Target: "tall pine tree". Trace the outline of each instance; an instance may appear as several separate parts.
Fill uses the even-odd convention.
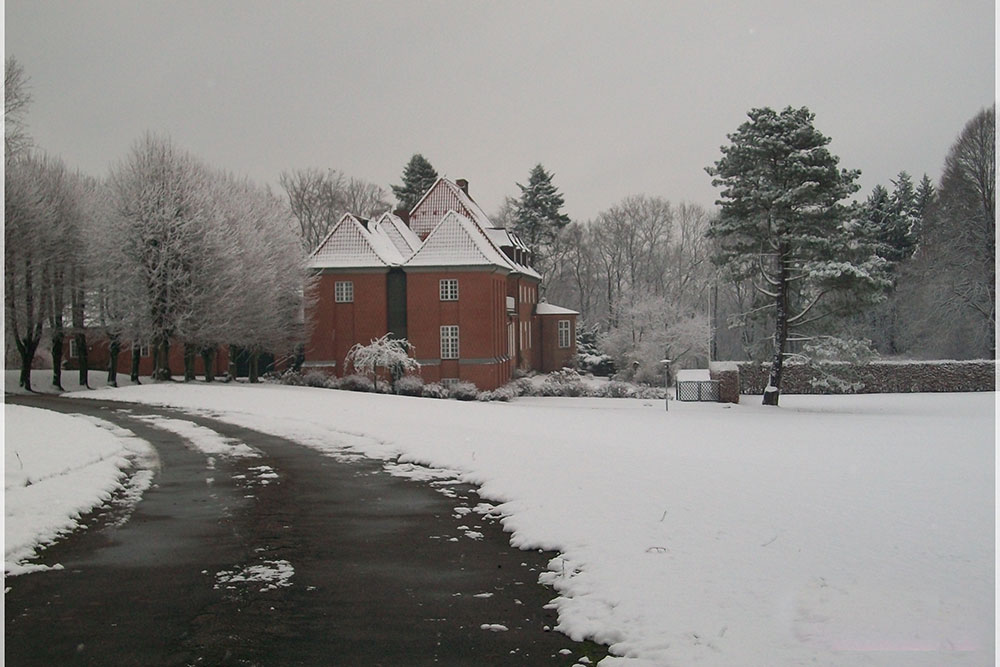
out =
[[[407,211],[411,210],[438,179],[438,174],[429,161],[420,154],[414,154],[405,167],[402,176],[403,185],[392,185],[391,188],[398,201],[398,208]]]
[[[515,203],[514,218],[514,230],[537,258],[543,259],[561,229],[571,222],[569,217],[559,211],[564,206],[564,199],[552,182],[553,174],[547,172],[540,163],[531,170],[527,186],[517,184],[521,191],[520,199]]]
[[[707,170],[716,186],[722,186],[721,213],[711,224],[708,235],[719,241],[718,260],[738,276],[749,278],[769,302],[774,324],[772,360],[764,405],[777,405],[790,330],[809,331],[809,325],[840,308],[857,307],[858,302],[875,301],[888,283],[883,274],[884,263],[864,237],[863,226],[850,221],[851,210],[842,202],[857,189],[858,171],[838,169],[839,160],[826,149],[830,140],[813,127],[814,115],[806,108],[787,108],[779,113],[769,108],[751,109],[748,121],[728,136],[732,144],[721,147],[723,157]]]

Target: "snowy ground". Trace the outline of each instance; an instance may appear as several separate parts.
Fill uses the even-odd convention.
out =
[[[125,504],[136,502],[149,484],[156,465],[155,454],[150,446],[127,431],[97,419],[68,416],[49,411],[7,404],[4,408],[5,464],[5,525],[4,530],[5,574],[14,575],[44,568],[26,563],[35,556],[37,549],[78,526],[77,520],[80,515],[108,500],[113,492],[125,491]],[[122,471],[134,464],[143,469],[130,477]]]
[[[514,546],[559,550],[543,580],[556,588],[561,630],[575,638],[590,637],[610,644],[627,665],[670,664],[980,665],[994,663],[994,394],[783,396],[781,409],[764,408],[751,396],[738,406],[673,403],[665,413],[662,401],[538,398],[488,404],[364,394],[288,386],[210,386],[173,383],[85,392],[87,396],[170,405],[195,410],[334,453],[349,449],[393,461],[397,472],[411,470],[410,462],[451,469],[497,504]]]

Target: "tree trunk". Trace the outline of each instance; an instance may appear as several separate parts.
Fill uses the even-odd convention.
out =
[[[107,383],[110,386],[117,387],[117,372],[118,360],[120,352],[120,342],[117,336],[111,336],[109,342],[109,355]]]
[[[130,375],[130,379],[133,383],[140,384],[139,374],[140,372],[141,348],[137,344],[133,343],[132,348],[132,353]]]
[[[184,360],[184,381],[189,382],[194,381],[196,377],[195,372],[196,346],[191,343],[184,343],[183,362]]]
[[[86,337],[86,333],[75,333],[74,339],[76,343],[77,352],[77,356],[79,364],[79,386],[89,388],[89,366]]]
[[[293,360],[292,371],[299,374],[305,361],[305,345],[300,343],[296,346]]]
[[[236,380],[237,376],[236,354],[237,348],[231,344],[229,347],[229,357],[227,367],[227,382]]]
[[[250,353],[249,364],[249,383],[255,383],[259,382],[259,370],[258,366],[259,362],[259,351],[253,351]]]
[[[203,347],[201,350],[201,355],[203,363],[205,378],[206,382],[214,382],[214,372],[215,350],[213,347]]]
[[[788,305],[787,268],[785,258],[787,253],[783,250],[778,254],[778,261],[780,265],[778,276],[779,284],[773,287],[778,291],[775,300],[776,309],[775,318],[775,331],[773,343],[773,355],[768,384],[764,392],[762,404],[768,406],[778,406],[783,368],[784,353],[788,336]]]
[[[74,265],[71,274],[71,310],[72,324],[77,351],[77,358],[79,365],[79,386],[89,388],[89,369],[85,322],[85,292],[83,288],[83,275],[82,268],[78,265]]]
[[[38,346],[40,342],[40,338],[22,340],[19,338],[15,338],[16,345],[21,357],[21,369],[19,381],[19,385],[27,391],[32,393],[31,380],[31,368]]]
[[[154,379],[160,381],[168,381],[172,379],[172,374],[169,365],[169,352],[170,344],[168,338],[164,338],[154,345]]]
[[[51,352],[53,368],[52,369],[52,385],[61,391],[64,390],[61,384],[61,375],[63,356],[63,342],[64,338],[61,326],[52,331],[51,338]]]

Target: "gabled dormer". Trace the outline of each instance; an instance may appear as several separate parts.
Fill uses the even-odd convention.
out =
[[[348,213],[343,216],[308,259],[307,266],[313,269],[336,268],[383,268],[400,264],[404,259],[388,237],[370,232],[361,220]]]
[[[404,265],[404,269],[423,267],[466,267],[483,266],[494,267],[510,271],[515,270],[507,259],[469,218],[450,209],[427,236],[420,247]]]

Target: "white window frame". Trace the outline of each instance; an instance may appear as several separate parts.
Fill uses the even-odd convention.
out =
[[[458,325],[442,325],[440,328],[440,358],[444,360],[449,359],[459,359],[460,347],[459,348],[460,334]]]
[[[568,349],[571,345],[572,324],[570,320],[558,320],[557,328],[558,332],[558,347],[561,349]]]
[[[140,357],[151,357],[150,344],[142,344],[139,348],[140,353]]]
[[[447,279],[440,279],[439,284],[439,295],[440,301],[459,301],[459,290],[458,279],[454,278],[449,278]]]
[[[77,340],[74,336],[69,339],[69,358],[78,358],[79,354],[77,348]]]
[[[334,292],[335,290],[335,303],[354,303],[354,290],[353,281],[335,281]]]
[[[444,387],[449,388],[449,389],[457,385],[462,380],[459,378],[442,378],[439,383]]]

